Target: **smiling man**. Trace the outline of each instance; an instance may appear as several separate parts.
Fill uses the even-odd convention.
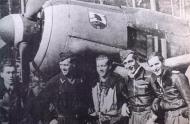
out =
[[[190,120],[189,122],[190,116],[190,88],[187,77],[185,75],[178,71],[173,70],[170,68],[165,66],[164,64],[164,60],[160,53],[155,52],[150,55],[148,59],[148,63],[153,73],[151,81],[153,87],[158,96],[157,101],[158,102],[154,105],[156,110],[157,109],[161,109],[165,111],[165,120],[165,124],[190,124]]]
[[[47,82],[47,86],[44,90],[45,95],[48,102],[46,103],[50,106],[49,108],[53,115],[52,114],[53,120],[49,123],[52,124],[82,124],[84,123],[88,113],[88,103],[86,102],[88,98],[87,96],[88,96],[86,84],[83,79],[83,78],[76,75],[77,71],[76,67],[78,63],[77,62],[77,57],[71,53],[70,52],[68,53],[60,53],[60,62],[59,60],[60,73],[51,79]]]
[[[146,124],[147,122],[150,118],[154,120],[150,123],[153,124],[155,119],[156,119],[156,116],[152,116],[154,115],[151,111],[151,106],[153,102],[154,98],[154,94],[153,90],[151,86],[150,77],[149,73],[142,67],[139,65],[138,56],[136,52],[131,50],[124,50],[120,52],[120,56],[124,67],[128,72],[128,77],[127,75],[126,80],[121,89],[121,91],[125,98],[128,108],[129,106],[130,113],[129,120],[129,124]]]
[[[92,114],[91,115],[100,117],[99,118],[99,123],[104,124],[113,124],[118,123],[119,119],[120,121],[118,110],[120,107],[119,102],[121,102],[118,97],[117,85],[123,82],[123,79],[117,74],[112,71],[112,62],[108,56],[106,55],[100,55],[96,57],[96,68],[98,75],[97,80],[95,80],[96,85],[92,88],[92,93],[94,105],[95,112]]]
[[[73,73],[74,75],[74,70],[76,66],[76,64],[75,59],[77,58],[70,55],[63,55],[63,53],[60,54],[60,59],[59,66],[61,71],[63,75],[64,76],[68,78],[69,79],[73,77],[74,76]]]

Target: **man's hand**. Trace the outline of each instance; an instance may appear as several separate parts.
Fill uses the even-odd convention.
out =
[[[153,101],[152,106],[152,110],[154,111],[158,111],[160,107],[160,103],[158,98],[157,98]]]
[[[92,116],[95,117],[93,116],[98,116],[98,112],[94,112],[89,115]]]
[[[101,113],[104,115],[113,116],[118,114],[118,111],[116,110],[112,110],[107,112]]]
[[[49,111],[52,112],[55,110],[55,106],[51,103],[49,105]]]
[[[90,108],[88,108],[88,114],[90,114],[94,113],[94,109]]]
[[[5,93],[3,97],[3,100],[4,104],[8,104],[10,101],[10,95],[7,93]]]
[[[151,119],[150,117],[146,123],[147,124],[155,124],[155,119],[156,121],[157,117],[155,114],[152,114]]]
[[[58,124],[58,121],[56,119],[52,119],[54,120],[51,120],[49,124]]]
[[[129,108],[128,108],[126,103],[125,102],[122,106],[121,111],[121,115],[123,116],[127,116],[128,117],[130,113]]]

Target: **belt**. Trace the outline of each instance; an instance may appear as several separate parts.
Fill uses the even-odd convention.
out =
[[[79,118],[78,114],[70,115],[66,115],[58,114],[58,116],[56,117],[61,118],[71,118],[75,119]]]
[[[139,107],[135,106],[132,106],[131,109],[131,111],[136,112],[143,112],[149,110],[151,110],[151,106],[141,106],[143,107],[137,106]]]
[[[185,112],[187,112],[188,108],[187,110],[187,107],[182,107],[184,108],[180,108],[175,110],[170,110],[165,112],[165,117],[171,117],[184,116]]]

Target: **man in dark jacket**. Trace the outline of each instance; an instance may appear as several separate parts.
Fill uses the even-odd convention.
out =
[[[16,70],[14,65],[14,61],[11,59],[4,59],[1,64],[0,67],[0,73],[1,77],[0,82],[0,123],[14,124],[18,124],[22,117],[22,106],[21,101],[22,103],[20,88],[21,88],[19,83],[16,79]]]
[[[151,81],[152,85],[158,96],[158,97],[154,102],[153,107],[155,111],[161,109],[165,111],[165,124],[190,124],[190,120],[189,122],[190,116],[190,88],[187,77],[185,75],[178,71],[173,70],[170,68],[163,65],[164,59],[159,53],[155,52],[149,56],[148,63],[153,73]]]
[[[150,76],[144,68],[140,66],[138,62],[138,58],[137,53],[131,50],[125,50],[120,52],[121,59],[123,64],[125,68],[128,72],[128,77],[126,77],[126,81],[120,89],[121,89],[122,93],[126,100],[126,104],[122,105],[124,106],[128,106],[130,113],[129,120],[129,124],[146,124],[149,119],[152,118],[156,118],[152,112],[151,110],[151,106],[154,99],[154,92],[151,86],[150,80]],[[152,124],[154,123],[153,121]]]
[[[70,53],[61,53],[60,56],[60,60],[59,64],[61,72],[61,73],[54,77],[49,81],[47,83],[47,87],[46,87],[44,92],[46,93],[47,98],[47,102],[50,106],[50,111],[52,111],[54,119],[49,123],[69,124],[81,124],[85,123],[85,119],[88,113],[88,94],[86,89],[86,85],[81,77],[77,77],[76,74],[76,57],[74,56]]]
[[[45,85],[45,81],[44,83],[39,77],[35,76],[33,76],[26,93],[24,105],[24,109],[23,120],[19,123],[22,124],[42,124],[40,123],[46,124],[45,121],[49,122],[48,121],[48,119],[46,120],[47,117],[46,116],[49,111],[49,106],[46,102],[43,95],[43,90],[45,86],[40,85],[43,84]]]

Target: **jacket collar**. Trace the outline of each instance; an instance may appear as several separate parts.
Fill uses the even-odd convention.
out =
[[[115,84],[115,79],[114,72],[110,72],[107,76],[105,80],[106,81],[101,83],[101,82],[99,78],[100,85],[102,85],[106,87],[109,88],[113,88]],[[103,83],[104,84],[102,84],[102,83]]]
[[[62,73],[58,76],[61,78],[59,78],[61,83],[64,84],[64,83],[75,84],[77,82],[76,79],[73,78],[74,83],[71,83],[66,76],[65,77]]]
[[[170,74],[171,70],[171,68],[170,68],[166,66],[165,66],[163,70],[161,75],[159,76],[155,75],[153,72],[152,77],[152,78],[154,82],[158,79],[156,78],[162,78],[160,79],[164,80],[168,77],[165,76],[168,76]]]
[[[143,67],[141,66],[139,66],[135,72],[133,76],[135,80],[136,78],[136,80],[144,78],[145,71]],[[129,78],[133,78],[131,77],[129,76]]]

